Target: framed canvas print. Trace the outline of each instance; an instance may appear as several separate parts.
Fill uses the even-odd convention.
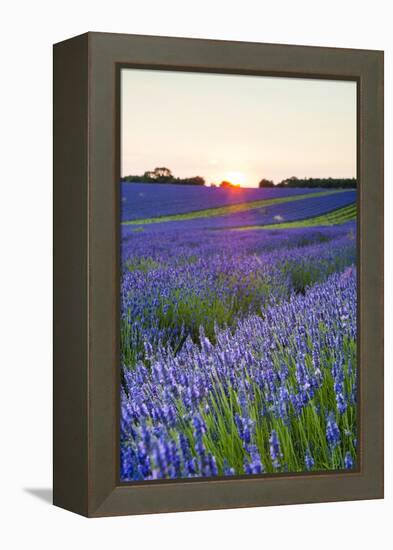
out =
[[[54,46],[54,504],[89,517],[376,498],[383,497],[383,52],[96,33],[87,33]]]

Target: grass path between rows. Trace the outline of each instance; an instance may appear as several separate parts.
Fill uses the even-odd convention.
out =
[[[290,222],[264,225],[254,225],[238,227],[232,227],[231,230],[238,231],[242,231],[260,229],[264,230],[297,228],[319,226],[328,226],[342,224],[356,219],[357,209],[355,202],[347,206],[339,208],[327,213],[310,218]]]
[[[309,198],[314,198],[349,191],[345,189],[338,190],[336,189],[327,191],[303,194],[301,195],[289,196],[271,199],[263,199],[255,201],[245,202],[233,205],[206,209],[181,214],[177,214],[133,220],[123,221],[121,225],[140,225],[165,222],[187,220],[201,218],[220,216],[246,211],[257,208],[260,208],[276,204],[302,200]]]

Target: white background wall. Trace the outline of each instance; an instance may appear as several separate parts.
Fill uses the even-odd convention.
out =
[[[305,549],[386,548],[392,543],[392,452],[391,393],[392,265],[391,245],[393,236],[392,169],[392,31],[391,2],[380,0],[365,2],[361,0],[287,0],[253,1],[122,0],[15,1],[2,5],[0,24],[1,57],[0,112],[1,143],[0,180],[0,368],[1,446],[0,463],[0,541],[3,548],[83,548],[203,549],[276,548]],[[345,47],[384,49],[386,56],[386,295],[387,324],[386,369],[387,416],[386,421],[386,499],[382,501],[326,504],[88,520],[48,505],[51,476],[51,97],[51,44],[88,30]]]

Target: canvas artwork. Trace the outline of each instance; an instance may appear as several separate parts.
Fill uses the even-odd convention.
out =
[[[353,81],[222,74],[125,68],[121,69],[120,265],[120,480],[125,483],[310,473],[357,469],[358,463],[357,300],[357,82]]]

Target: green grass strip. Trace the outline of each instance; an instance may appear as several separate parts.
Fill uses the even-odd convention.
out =
[[[255,201],[245,202],[227,206],[194,211],[182,214],[178,214],[134,220],[123,221],[121,225],[140,225],[165,222],[186,220],[193,219],[220,216],[241,212],[257,208],[261,208],[275,204],[302,200],[308,198],[320,197],[346,191],[347,190],[339,190],[332,190],[285,197],[270,199],[263,199]]]
[[[255,225],[229,228],[232,230],[241,231],[259,229],[267,230],[278,229],[284,229],[319,226],[328,226],[340,224],[350,221],[355,220],[357,215],[357,211],[356,204],[350,204],[352,205],[337,209],[328,213],[314,217],[296,221],[282,223],[263,225]]]

